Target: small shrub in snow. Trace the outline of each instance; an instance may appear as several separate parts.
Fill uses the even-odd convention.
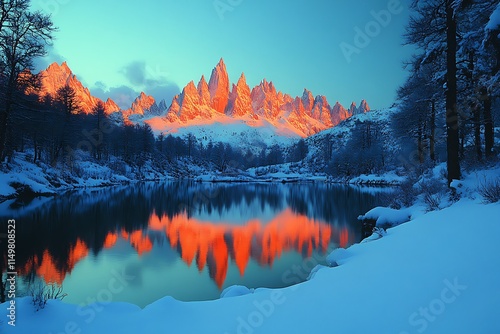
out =
[[[54,284],[48,284],[46,285],[40,282],[34,285],[29,288],[29,294],[32,298],[32,302],[37,312],[46,306],[48,300],[53,299],[62,300],[68,295],[63,292],[62,286]]]
[[[483,197],[486,203],[495,203],[500,201],[500,178],[496,178],[495,180],[491,181],[485,181],[481,183],[480,184],[478,190],[479,194]]]
[[[427,206],[427,211],[435,211],[441,209],[441,205],[444,199],[445,194],[447,190],[445,184],[441,180],[433,179],[427,180],[422,180],[419,185],[420,191],[422,193],[424,201]]]
[[[416,179],[408,177],[408,179],[400,184],[398,189],[393,194],[393,198],[391,206],[397,209],[404,207],[408,207],[412,206],[414,202],[417,195],[417,192],[414,186]]]
[[[363,239],[361,243],[366,243],[372,241],[378,240],[387,235],[387,233],[385,229],[381,227],[374,227],[373,229],[373,233],[368,237],[364,239]]]
[[[373,229],[373,233],[378,235],[379,237],[380,238],[381,238],[388,234],[387,233],[385,229],[380,227],[374,227]]]
[[[108,164],[110,169],[118,174],[122,175],[126,175],[128,171],[127,169],[127,165],[122,161],[118,160],[116,160]]]
[[[79,178],[83,178],[85,173],[85,171],[82,166],[81,166],[78,164],[74,164],[73,166],[73,170],[72,170],[74,174],[75,175]]]
[[[443,199],[443,197],[441,193],[433,194],[426,193],[425,195],[424,193],[424,202],[426,203],[428,212],[429,211],[434,211],[439,210],[442,208],[440,206]]]

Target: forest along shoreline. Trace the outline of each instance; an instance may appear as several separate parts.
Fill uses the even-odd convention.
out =
[[[324,175],[315,175],[309,172],[302,175],[295,173],[267,173],[258,175],[253,171],[232,171],[224,173],[211,172],[195,175],[189,169],[183,173],[178,168],[168,172],[155,170],[137,174],[130,173],[126,176],[115,173],[110,173],[106,166],[92,164],[80,178],[76,172],[68,173],[39,163],[37,164],[30,162],[27,156],[17,153],[5,174],[0,174],[0,203],[10,200],[16,200],[13,205],[20,206],[27,204],[38,197],[53,197],[71,190],[120,186],[146,182],[171,182],[188,180],[196,182],[213,183],[322,183],[345,185],[391,187],[399,185],[403,179],[391,175],[387,177],[371,175],[365,175],[352,178],[334,178]],[[194,170],[197,166],[189,166]]]

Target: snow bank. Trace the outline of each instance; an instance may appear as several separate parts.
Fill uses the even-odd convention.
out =
[[[394,172],[389,172],[381,175],[371,174],[367,175],[363,174],[357,177],[352,178],[348,183],[355,184],[379,185],[396,185],[400,184],[405,181],[406,178],[398,175]]]
[[[232,285],[234,286],[230,286],[223,290],[220,296],[221,300],[223,298],[228,298],[232,297],[241,296],[254,293],[254,289],[250,289],[245,286],[237,285]]]
[[[485,28],[485,30],[493,30],[497,29],[500,25],[500,3],[493,12],[490,17],[490,19],[488,23]]]
[[[376,221],[376,226],[395,226],[407,222],[411,219],[412,213],[411,209],[403,209],[397,210],[389,208],[383,207],[376,207],[365,214],[358,217],[358,220],[365,220],[367,219]]]
[[[7,304],[0,305],[0,332],[5,333],[179,333],[229,334],[238,333],[407,333],[499,333],[498,311],[500,307],[500,291],[497,287],[500,280],[500,268],[498,264],[500,225],[497,218],[500,213],[500,204],[483,205],[476,201],[466,199],[440,211],[430,212],[411,221],[388,230],[388,236],[373,242],[353,245],[345,251],[334,251],[336,259],[345,259],[339,267],[320,269],[311,280],[283,289],[259,289],[239,297],[200,302],[181,302],[167,296],[143,309],[130,304],[110,302],[79,306],[51,300],[45,309],[35,312],[28,298],[16,299],[17,320],[15,329],[7,324]],[[293,267],[283,274],[284,279],[293,279]],[[233,288],[226,292],[248,292],[243,288]],[[111,291],[108,297],[113,298]]]
[[[132,167],[118,159],[111,157],[109,162],[104,162],[90,161],[88,154],[81,151],[76,151],[75,161],[72,167],[63,166],[53,167],[42,162],[32,163],[32,156],[31,152],[23,153],[16,152],[11,162],[6,169],[0,172],[0,199],[13,198],[16,193],[16,189],[11,185],[16,184],[28,186],[34,193],[41,194],[53,194],[75,188],[98,187],[121,184],[141,180],[162,180],[173,179],[166,170],[153,166],[150,161],[146,162],[140,169],[136,167]],[[119,168],[110,168],[113,164],[122,166]],[[114,169],[123,169],[120,172]]]
[[[326,261],[330,266],[335,267],[335,266],[342,265],[351,255],[348,250],[347,250],[343,248],[338,248],[333,251],[327,256]]]
[[[4,196],[6,197],[14,195],[17,191],[10,185],[16,183],[28,186],[36,193],[54,193],[54,190],[48,179],[54,171],[48,166],[44,166],[44,168],[35,164],[28,162],[28,158],[27,154],[19,153],[12,159],[11,168],[8,172],[0,171],[0,196]]]

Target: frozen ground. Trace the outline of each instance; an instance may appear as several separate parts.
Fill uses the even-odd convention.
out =
[[[134,284],[134,277],[117,272],[97,296],[88,296],[97,302],[87,305],[73,305],[51,300],[44,309],[36,312],[29,297],[16,300],[16,328],[8,325],[8,303],[0,304],[1,333],[246,333],[394,333],[398,334],[423,333],[499,333],[498,311],[500,307],[500,268],[499,263],[500,203],[486,205],[476,189],[481,180],[498,177],[500,168],[488,171],[469,174],[464,181],[455,182],[463,196],[461,200],[439,211],[424,213],[419,205],[409,209],[410,221],[387,230],[387,234],[378,240],[356,244],[345,250],[336,250],[327,259],[334,267],[319,267],[314,270],[314,277],[303,283],[280,289],[261,289],[251,290],[240,286],[224,291],[224,298],[213,301],[185,303],[166,296],[143,309],[131,304],[113,302],[113,296],[119,294],[124,285]],[[282,280],[292,283],[316,265],[315,258],[304,262],[302,268],[295,267],[283,272]],[[389,221],[394,212],[379,209],[376,216]]]

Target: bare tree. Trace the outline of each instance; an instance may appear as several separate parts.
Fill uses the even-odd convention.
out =
[[[27,69],[32,69],[33,65],[33,60],[37,57],[46,55],[46,46],[50,44],[52,40],[52,34],[56,30],[49,16],[39,12],[31,12],[29,9],[30,0],[0,0],[0,83],[1,87],[0,102],[0,157],[2,161],[5,156],[9,127],[9,119],[16,103],[16,95],[22,95],[20,84],[20,78],[22,73]]]

